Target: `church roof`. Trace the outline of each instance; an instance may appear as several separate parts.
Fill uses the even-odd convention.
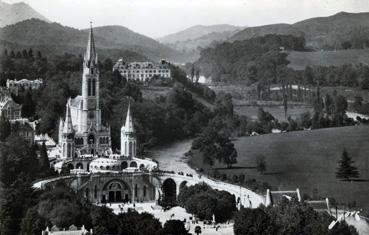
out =
[[[83,98],[80,94],[78,97],[77,95],[74,99],[70,99],[70,106],[73,107],[80,107],[81,102],[83,101]]]

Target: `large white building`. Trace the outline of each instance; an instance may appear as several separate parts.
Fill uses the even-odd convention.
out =
[[[11,91],[9,92],[16,93],[14,94],[18,95],[20,89],[28,90],[29,89],[33,90],[38,89],[43,85],[43,81],[42,79],[30,80],[26,79],[16,80],[10,80],[8,79],[6,83],[7,88]]]
[[[126,78],[127,80],[148,81],[154,77],[169,78],[167,79],[171,78],[170,66],[170,63],[164,60],[162,60],[159,64],[155,64],[151,62],[135,62],[129,63],[125,62],[122,58],[117,61],[118,62],[114,65],[113,70],[118,70],[122,76]]]
[[[121,150],[119,154],[114,154],[111,147],[110,127],[102,125],[101,112],[99,105],[100,96],[99,91],[100,80],[98,65],[98,58],[95,47],[93,32],[91,27],[86,52],[84,56],[82,82],[82,95],[76,97],[67,101],[65,120],[60,119],[59,132],[59,141],[58,146],[62,161],[55,166],[59,171],[64,165],[71,169],[75,169],[87,171],[121,171],[127,168],[139,169],[140,168],[152,169],[156,167],[156,163],[148,159],[136,158],[136,140],[131,113],[130,104],[128,108],[125,125],[121,129]]]

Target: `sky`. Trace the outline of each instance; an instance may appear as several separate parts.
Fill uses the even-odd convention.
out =
[[[309,18],[321,16],[329,16],[341,11],[352,12],[369,12],[369,0],[23,0],[47,18],[52,21],[60,23],[64,25],[80,29],[89,27],[89,22],[93,21],[94,26],[113,25],[122,25],[136,32],[155,38],[179,31],[194,25],[230,24],[240,26],[254,26],[277,23],[292,23]],[[20,2],[20,0],[4,0],[5,2],[10,3]]]

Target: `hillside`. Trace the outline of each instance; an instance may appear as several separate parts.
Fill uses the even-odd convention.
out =
[[[338,66],[346,64],[364,64],[369,65],[369,49],[352,49],[350,50],[324,51],[309,52],[291,51],[288,54],[287,60],[290,61],[289,67],[295,70],[302,70],[306,68],[306,66],[312,66],[316,65],[321,66]]]
[[[292,24],[284,24],[268,25],[256,27],[249,27],[239,32],[230,38],[230,41],[242,40],[267,34],[291,34],[297,36],[304,35],[308,47],[315,49],[337,49],[341,47],[342,42],[349,41],[352,43],[354,48],[361,48],[369,46],[368,40],[369,36],[369,13],[351,13],[341,12],[334,15],[326,17],[318,17],[305,20]]]
[[[211,169],[217,169],[219,174],[227,174],[230,179],[234,175],[239,175],[244,174],[247,180],[254,179],[259,182],[266,182],[271,185],[274,189],[283,190],[291,190],[300,189],[301,194],[316,198],[323,198],[327,197],[332,198],[342,203],[352,203],[354,200],[360,208],[367,208],[369,205],[369,197],[367,197],[369,190],[369,169],[368,160],[369,146],[367,143],[369,136],[369,126],[364,125],[323,129],[307,131],[298,131],[279,134],[271,134],[248,137],[241,137],[234,141],[238,153],[237,164],[232,168],[227,170],[223,164],[216,163]],[[345,147],[349,155],[354,161],[354,165],[358,167],[361,181],[345,182],[336,179],[335,174],[342,152]],[[266,172],[262,174],[253,168],[260,156],[264,156],[266,161],[267,168]],[[209,169],[209,165],[204,165],[202,157],[195,157],[191,159],[195,167]]]
[[[34,18],[49,22],[49,20],[47,19],[42,15],[36,11],[31,7],[25,3],[22,2],[11,4],[6,3],[0,0],[0,27],[4,27],[4,26],[13,24],[29,19]]]
[[[296,36],[304,36],[304,33],[303,33],[298,29],[291,25],[287,24],[271,24],[273,25],[269,25],[254,27],[249,27],[233,35],[229,40],[232,41],[243,40],[252,38],[262,36],[269,34],[291,35]]]
[[[172,49],[186,53],[187,57],[187,62],[192,62],[198,59],[200,55],[201,48],[205,48],[213,45],[217,43],[225,41],[242,28],[240,27],[229,25],[221,25],[203,26],[198,26],[194,26],[184,30],[158,39],[161,42]]]
[[[230,32],[235,31],[241,29],[241,27],[230,25],[224,24],[220,24],[222,25],[197,25],[175,33],[164,36],[157,39],[159,42],[168,44],[178,42],[196,39],[202,37],[211,33],[215,33]]]
[[[8,26],[0,29],[0,39],[5,43],[11,43],[16,44],[21,47],[43,48],[42,51],[59,54],[66,52],[82,53],[88,37],[88,30],[79,30],[56,23],[49,23],[36,19],[31,19]],[[152,39],[134,32],[122,26],[104,26],[95,28],[95,40],[98,50],[103,50],[103,53],[115,59],[121,56],[119,51],[132,51],[133,53],[140,54],[152,60],[158,61],[163,58],[175,61],[180,59],[180,53],[161,44]]]

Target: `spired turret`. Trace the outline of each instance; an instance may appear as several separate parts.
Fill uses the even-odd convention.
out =
[[[73,158],[74,154],[74,132],[70,108],[70,99],[69,99],[66,105],[66,115],[65,120],[63,125],[62,138],[61,144],[62,148],[62,154],[63,158],[67,158],[68,159]]]
[[[96,68],[97,68],[98,60],[98,59],[95,47],[95,43],[93,33],[93,29],[91,24],[89,35],[88,44],[87,42],[86,52],[84,58],[84,66],[91,69]]]
[[[125,124],[121,129],[121,155],[122,155],[129,158],[136,157],[136,139],[134,135],[135,133],[134,134],[133,120],[131,114],[130,105],[129,103],[128,107],[126,119]]]

